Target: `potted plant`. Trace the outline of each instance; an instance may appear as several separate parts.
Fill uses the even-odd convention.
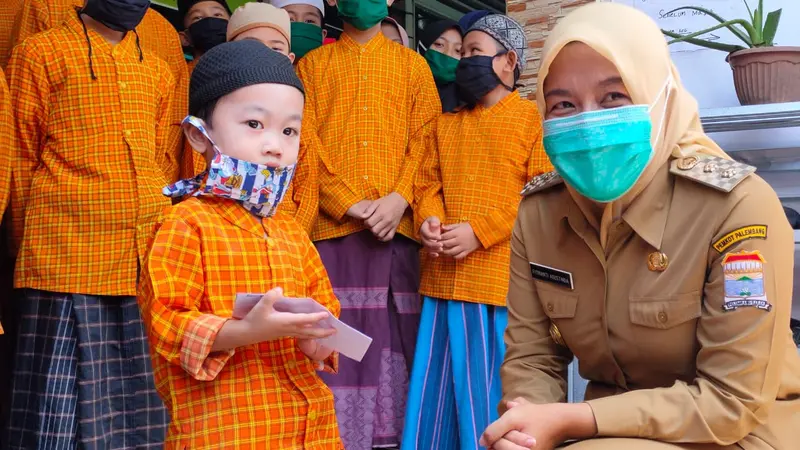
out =
[[[718,25],[686,35],[682,35],[666,30],[661,31],[666,35],[673,38],[669,43],[685,42],[703,47],[728,53],[726,60],[732,68],[736,93],[742,105],[800,101],[800,47],[775,46],[774,40],[781,16],[781,9],[764,14],[763,0],[759,0],[757,8],[753,12],[746,0],[743,0],[750,16],[746,19],[726,20],[708,9],[692,6],[677,8],[669,13],[684,10],[690,10],[700,12],[718,21]],[[734,45],[700,39],[700,36],[725,27],[746,45]]]

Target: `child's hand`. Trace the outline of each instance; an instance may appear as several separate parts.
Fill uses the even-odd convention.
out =
[[[369,217],[368,210],[372,205],[373,201],[364,199],[358,202],[350,207],[346,213],[347,216],[360,220],[366,219]]]
[[[315,339],[297,339],[298,348],[310,359],[315,363],[317,370],[322,370],[324,366],[323,360],[331,355],[332,351],[331,349],[319,343],[319,341]]]
[[[475,234],[473,229],[469,223],[464,222],[452,225],[446,225],[441,228],[445,231],[441,237],[441,241],[444,248],[442,254],[452,257],[457,260],[466,258],[469,254],[478,249],[481,245]]]
[[[387,242],[393,239],[397,228],[405,212],[409,205],[401,195],[395,192],[389,194],[374,201],[366,211],[367,217],[364,223],[380,241]]]
[[[242,320],[247,323],[248,328],[258,340],[258,342],[269,341],[285,337],[293,337],[299,339],[313,339],[324,338],[335,334],[336,330],[332,328],[320,328],[319,323],[328,317],[329,313],[325,312],[309,313],[310,314],[298,313],[279,312],[274,309],[274,305],[277,300],[283,297],[283,292],[281,288],[275,288],[266,293],[262,298]]]
[[[438,217],[428,217],[423,223],[420,228],[421,241],[423,245],[428,252],[429,256],[436,258],[443,249],[443,246],[441,242],[442,234],[442,228],[440,220]]]

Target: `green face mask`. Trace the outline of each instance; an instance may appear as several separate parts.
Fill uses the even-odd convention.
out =
[[[446,83],[454,82],[456,77],[456,67],[458,66],[459,60],[435,50],[427,50],[424,56],[429,65],[435,80]]]
[[[347,23],[362,31],[369,29],[378,24],[388,16],[388,7],[385,0],[338,0],[337,4],[337,8],[340,18]]]
[[[318,26],[313,24],[301,22],[291,22],[291,51],[295,54],[297,59],[301,58],[311,51],[321,46],[323,42],[322,29]]]

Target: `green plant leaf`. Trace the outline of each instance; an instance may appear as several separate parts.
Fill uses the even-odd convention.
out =
[[[747,1],[748,0],[742,0],[746,7],[751,21],[752,22],[754,18],[753,13]]]
[[[716,20],[722,24],[726,22],[726,20],[714,12],[708,9],[699,7],[689,6],[677,8],[664,14],[665,16],[677,11],[684,10],[692,10],[696,11],[701,12],[711,17]],[[729,27],[729,29],[734,35],[747,44],[748,47],[752,47],[753,43],[746,33],[743,32],[736,28]]]
[[[728,53],[733,53],[733,52],[745,49],[745,47],[729,44],[714,42],[693,38],[687,38],[677,33],[665,30],[661,32],[667,36],[677,39],[668,42],[668,44],[679,42],[684,42],[714,50],[722,51]],[[680,37],[680,41],[676,40]]]
[[[725,28],[729,29],[733,29],[733,25],[742,25],[746,29],[752,26],[747,22],[742,19],[734,19],[715,26],[686,35],[669,42],[672,43],[684,41],[688,38],[694,38],[718,29]]]
[[[751,35],[751,38],[754,44],[758,45],[759,42],[763,42],[763,0],[759,0],[758,6],[754,14],[752,24],[754,28],[757,32],[757,38]]]
[[[771,12],[767,15],[764,27],[763,34],[763,46],[774,46],[774,40],[777,30],[782,12],[782,9],[780,9],[775,11]]]

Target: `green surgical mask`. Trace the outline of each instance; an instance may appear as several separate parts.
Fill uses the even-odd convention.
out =
[[[362,31],[367,30],[378,24],[388,16],[388,6],[385,0],[338,0],[337,5],[339,16],[343,21]]]
[[[295,54],[297,59],[301,58],[311,51],[321,46],[323,42],[322,29],[318,26],[313,24],[301,22],[291,22],[291,51]]]
[[[456,77],[456,67],[458,66],[459,60],[435,50],[427,50],[424,56],[432,72],[434,79],[441,82],[448,83],[454,82]]]

